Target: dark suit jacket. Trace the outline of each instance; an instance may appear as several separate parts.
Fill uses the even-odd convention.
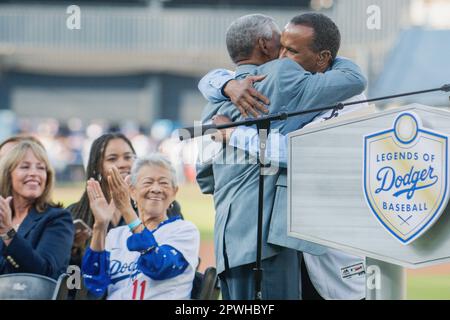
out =
[[[4,242],[0,239],[0,274],[17,273],[32,273],[46,276],[57,279],[59,275],[65,272],[69,263],[71,249],[74,236],[74,231],[72,219],[70,214],[66,209],[49,206],[46,211],[40,213],[34,208],[32,208],[20,226],[16,235],[8,246],[5,246]]]

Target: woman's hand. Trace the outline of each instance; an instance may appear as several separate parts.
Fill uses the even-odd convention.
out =
[[[129,178],[127,178],[127,181],[122,178],[119,171],[116,167],[112,167],[109,172],[108,178],[108,182],[110,189],[110,193],[113,200],[117,208],[121,213],[126,223],[128,224],[137,219],[137,215],[133,208],[131,204],[130,191],[130,187]]]
[[[12,225],[12,213],[10,205],[12,198],[11,196],[7,197],[6,199],[1,196],[0,197],[0,234],[4,234],[11,230],[13,226]]]
[[[93,213],[95,220],[95,227],[107,227],[111,221],[113,217],[114,212],[116,208],[113,200],[108,204],[104,195],[98,182],[91,178],[87,183],[87,192],[91,209]]]
[[[122,212],[127,210],[131,208],[130,197],[129,185],[121,176],[119,171],[116,167],[112,167],[109,171],[108,179],[108,183],[110,190],[111,196],[118,210]]]

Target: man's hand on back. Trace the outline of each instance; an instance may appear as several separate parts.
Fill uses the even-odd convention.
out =
[[[213,134],[212,133],[211,139],[215,141],[215,142],[228,143],[228,142],[231,137],[232,132],[234,131],[235,127],[231,128],[220,130]],[[216,115],[212,117],[213,123],[213,124],[217,125],[221,125],[225,124],[232,123],[231,119],[226,116],[222,115]]]
[[[270,100],[266,97],[257,91],[253,86],[254,82],[256,82],[264,80],[266,76],[264,75],[260,75],[258,76],[248,76],[247,78],[240,80],[232,80],[228,82],[225,86],[223,90],[226,96],[228,96],[233,103],[239,110],[243,117],[249,117],[249,114],[254,117],[258,117],[262,113],[268,113],[269,111],[264,105],[270,104]]]

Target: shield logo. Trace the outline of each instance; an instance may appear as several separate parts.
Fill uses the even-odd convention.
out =
[[[409,244],[427,231],[438,219],[446,207],[448,200],[448,135],[423,128],[419,117],[414,112],[405,112],[398,115],[393,124],[393,128],[364,136],[364,152],[363,187],[366,201],[371,211],[376,218],[387,231],[404,245]]]

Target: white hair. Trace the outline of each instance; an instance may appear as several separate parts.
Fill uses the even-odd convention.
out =
[[[267,40],[271,40],[274,32],[279,34],[280,30],[274,19],[268,16],[260,14],[251,14],[239,18],[232,23],[227,30],[226,39],[227,48],[230,56],[233,62],[236,63],[242,60],[247,59],[250,57],[259,39],[262,38]]]
[[[134,163],[132,167],[130,177],[130,181],[133,186],[136,186],[139,171],[146,166],[154,167],[154,166],[158,167],[163,168],[169,171],[171,175],[171,180],[173,187],[177,187],[176,171],[170,161],[163,155],[159,153],[155,153],[148,156],[142,157],[137,159]]]

